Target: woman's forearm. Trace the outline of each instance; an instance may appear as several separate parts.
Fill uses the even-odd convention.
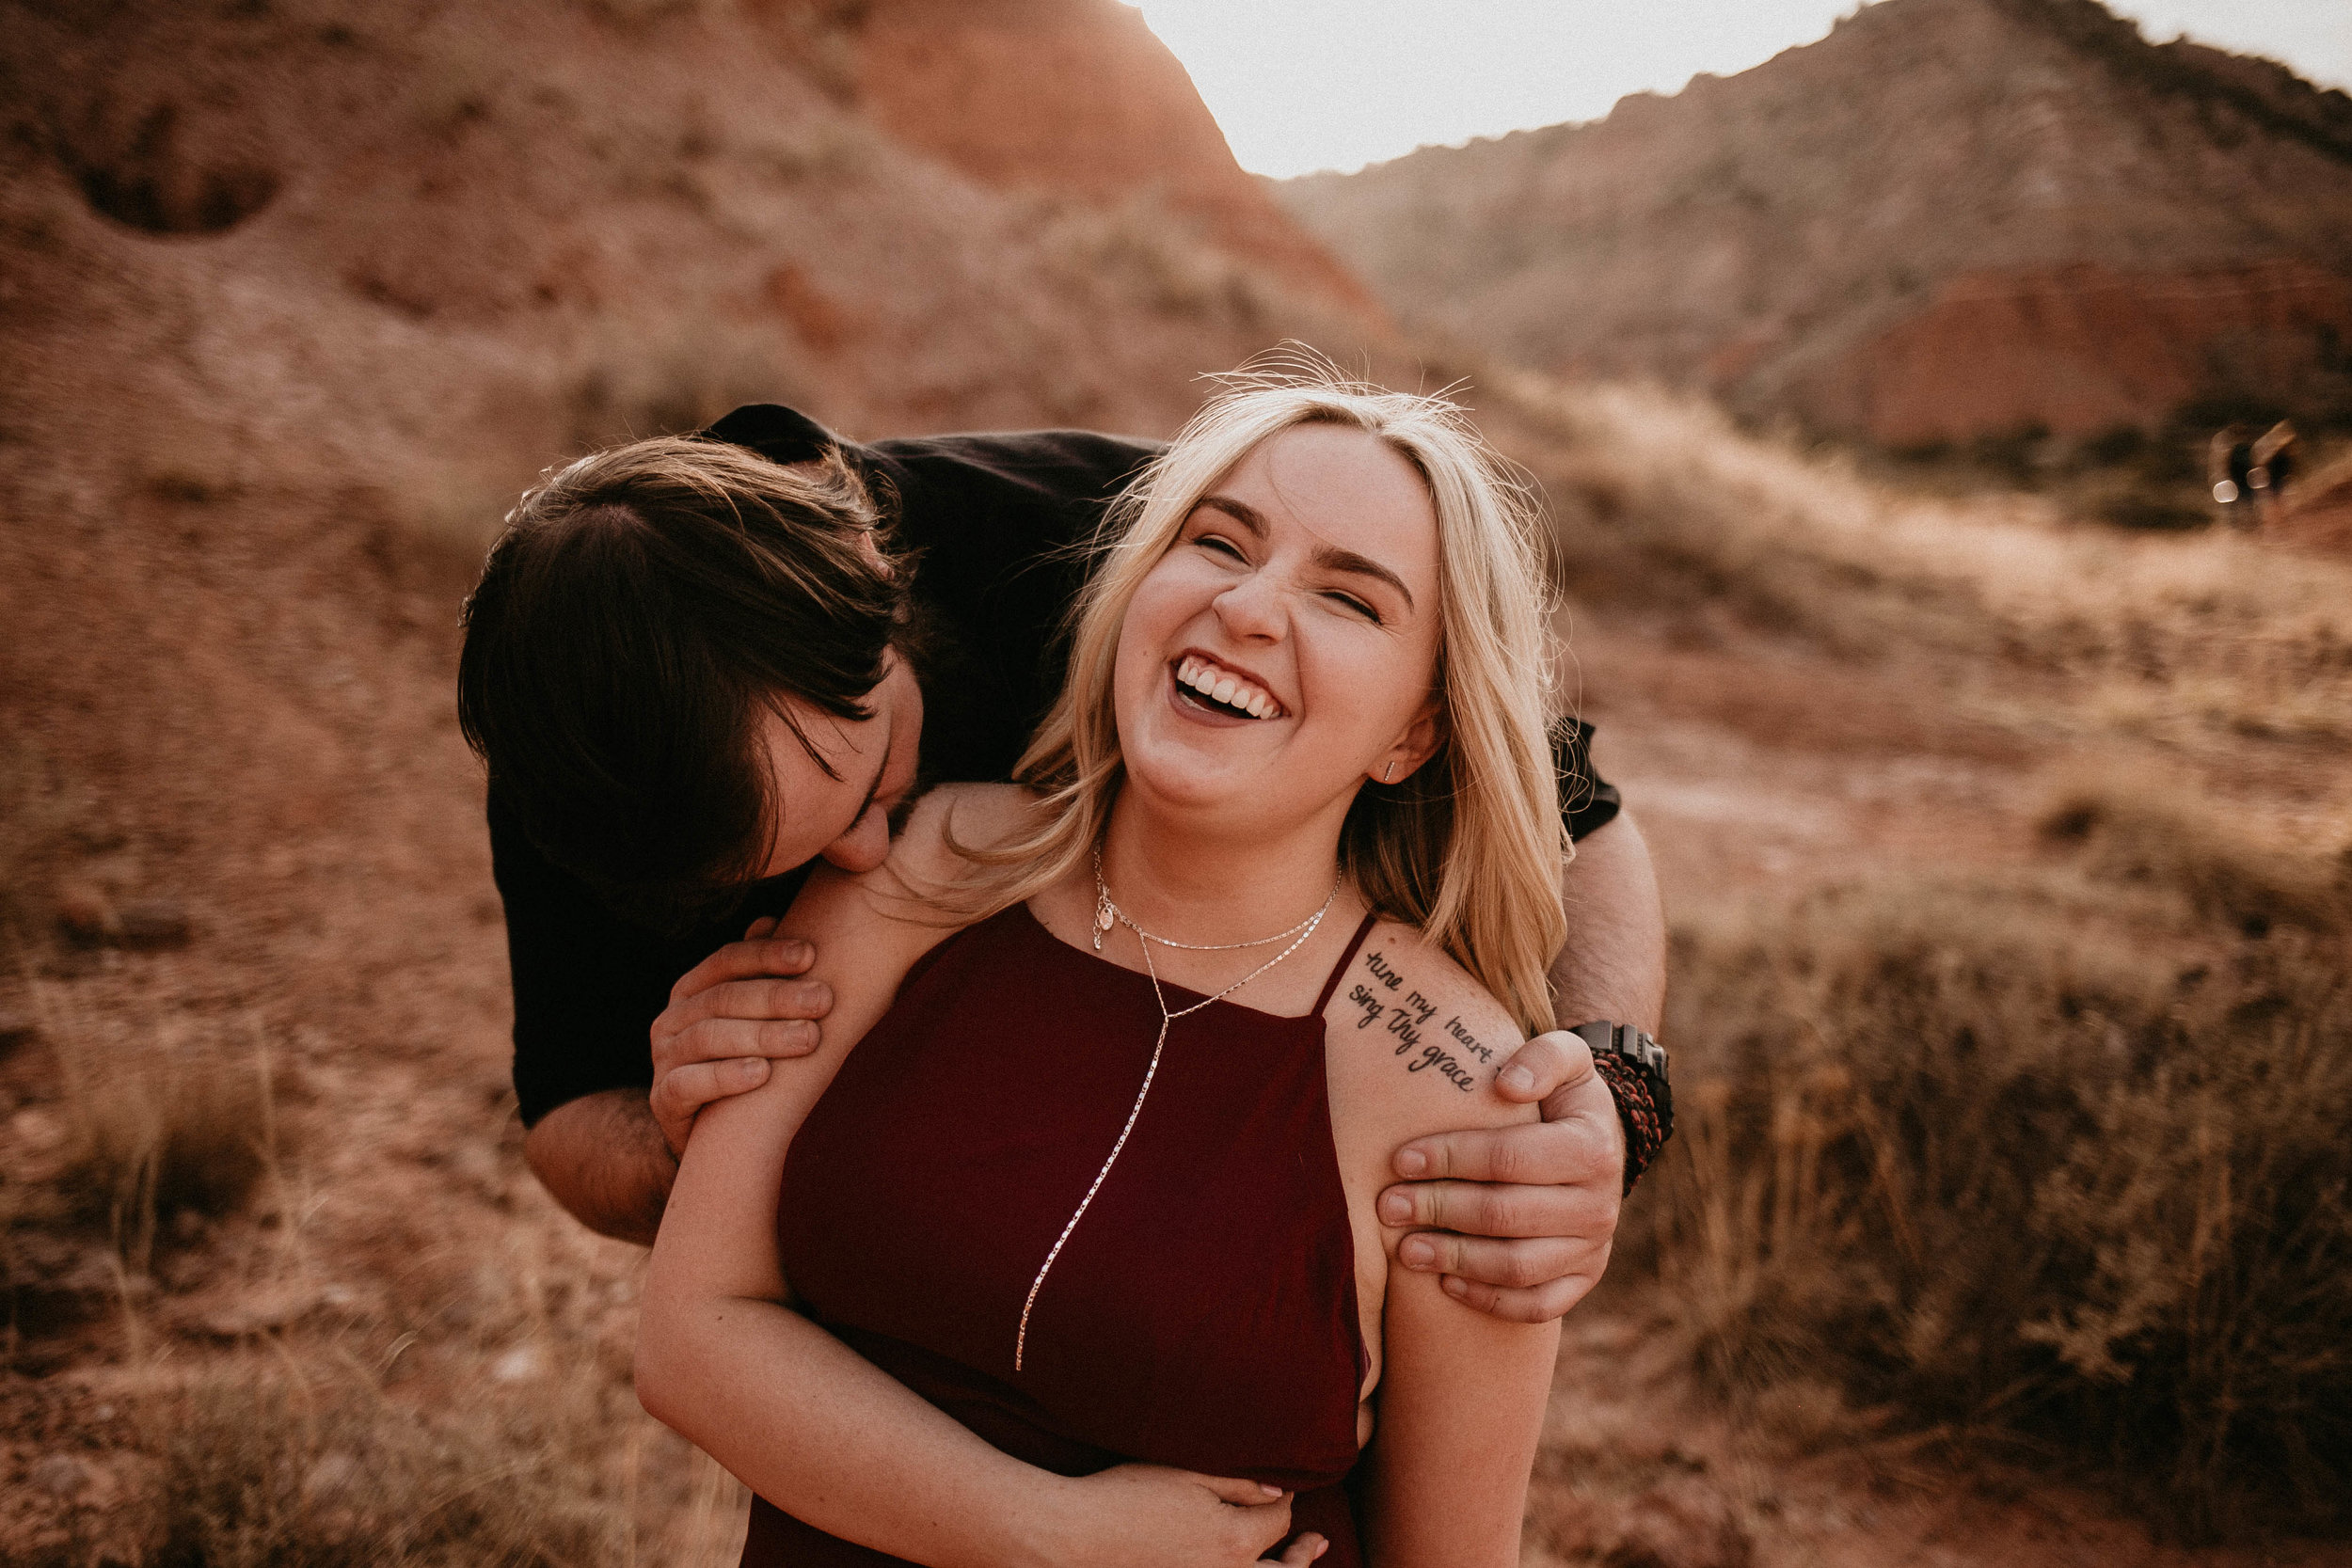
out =
[[[1367,1453],[1363,1510],[1366,1561],[1374,1568],[1515,1568],[1520,1560],[1520,1532],[1529,1476],[1537,1448],[1559,1340],[1557,1322],[1531,1325],[1503,1322],[1464,1307],[1443,1294],[1435,1276],[1392,1269],[1384,1311],[1384,1368],[1375,1439]]]
[[[638,1347],[637,1386],[644,1408],[699,1446],[758,1494],[818,1529],[934,1568],[1042,1568],[1070,1560],[1073,1483],[1002,1453],[792,1309],[771,1301],[709,1297],[649,1316]]]

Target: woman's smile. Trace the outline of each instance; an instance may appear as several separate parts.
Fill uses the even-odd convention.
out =
[[[1258,679],[1199,652],[1188,650],[1171,663],[1171,700],[1180,714],[1207,722],[1225,724],[1253,723],[1288,717],[1288,710]]]

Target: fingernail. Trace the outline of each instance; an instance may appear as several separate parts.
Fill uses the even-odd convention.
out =
[[[1260,1487],[1263,1494],[1270,1498],[1278,1498],[1283,1495],[1280,1487],[1272,1484],[1261,1482]]]
[[[1534,1072],[1527,1067],[1516,1064],[1505,1068],[1500,1075],[1502,1084],[1507,1088],[1517,1091],[1525,1091],[1533,1088],[1535,1083]]]
[[[1410,1222],[1412,1215],[1412,1206],[1409,1199],[1402,1193],[1389,1193],[1382,1196],[1378,1205],[1380,1216],[1385,1224],[1401,1225]]]
[[[1400,1258],[1407,1266],[1424,1269],[1434,1267],[1437,1261],[1437,1251],[1434,1245],[1426,1241],[1417,1237],[1406,1240],[1400,1247]]]
[[[1411,1178],[1423,1175],[1429,1167],[1428,1156],[1422,1149],[1408,1148],[1397,1153],[1394,1161],[1396,1171],[1402,1176]]]
[[[1314,1559],[1320,1559],[1329,1549],[1330,1542],[1326,1539],[1319,1542],[1312,1554]]]
[[[1441,1287],[1449,1295],[1458,1299],[1466,1299],[1468,1294],[1468,1286],[1463,1280],[1452,1275],[1446,1275],[1441,1282]]]
[[[771,1066],[765,1058],[754,1057],[739,1059],[738,1063],[739,1076],[748,1084],[755,1085],[765,1081]]]

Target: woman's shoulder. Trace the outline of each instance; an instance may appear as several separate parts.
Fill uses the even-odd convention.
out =
[[[876,984],[893,991],[914,961],[975,917],[953,895],[971,869],[970,854],[1011,842],[1031,818],[1035,796],[1016,785],[954,784],[932,789],[916,801],[881,865],[855,876],[826,863],[816,867],[787,918],[786,930],[816,942],[828,971],[823,977],[835,984]]]
[[[1023,786],[1007,784],[951,784],[930,789],[914,803],[883,867],[869,876],[914,887],[957,881],[968,869],[972,852],[993,849],[1014,839],[1034,823],[1039,796]]]
[[[1345,1077],[1364,1108],[1421,1131],[1504,1125],[1533,1119],[1534,1108],[1504,1100],[1493,1089],[1496,1074],[1526,1038],[1507,1011],[1477,979],[1412,925],[1383,918],[1375,922],[1340,978],[1325,1014],[1328,1029],[1330,1070]]]

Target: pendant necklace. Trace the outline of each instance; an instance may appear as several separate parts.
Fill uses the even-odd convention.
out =
[[[1035,1303],[1048,1274],[1119,1158],[1136,1124],[1155,1076],[1172,1022],[1228,996],[1279,964],[1311,938],[1336,899],[1342,882],[1337,877],[1321,908],[1291,927],[1269,937],[1233,943],[1198,944],[1175,942],[1146,931],[1110,898],[1099,844],[1092,854],[1097,898],[1092,944],[1099,954],[1104,935],[1116,925],[1123,925],[1137,936],[1162,1022],[1142,1084],[1114,1146],[1033,1279],[1023,1307],[1016,1335],[1014,1371],[1020,1371],[1024,1365],[1026,1332]],[[1289,938],[1289,944],[1263,964],[1213,995],[1176,1010],[1168,1008],[1152,955],[1152,943],[1186,951],[1216,952],[1264,946]]]

